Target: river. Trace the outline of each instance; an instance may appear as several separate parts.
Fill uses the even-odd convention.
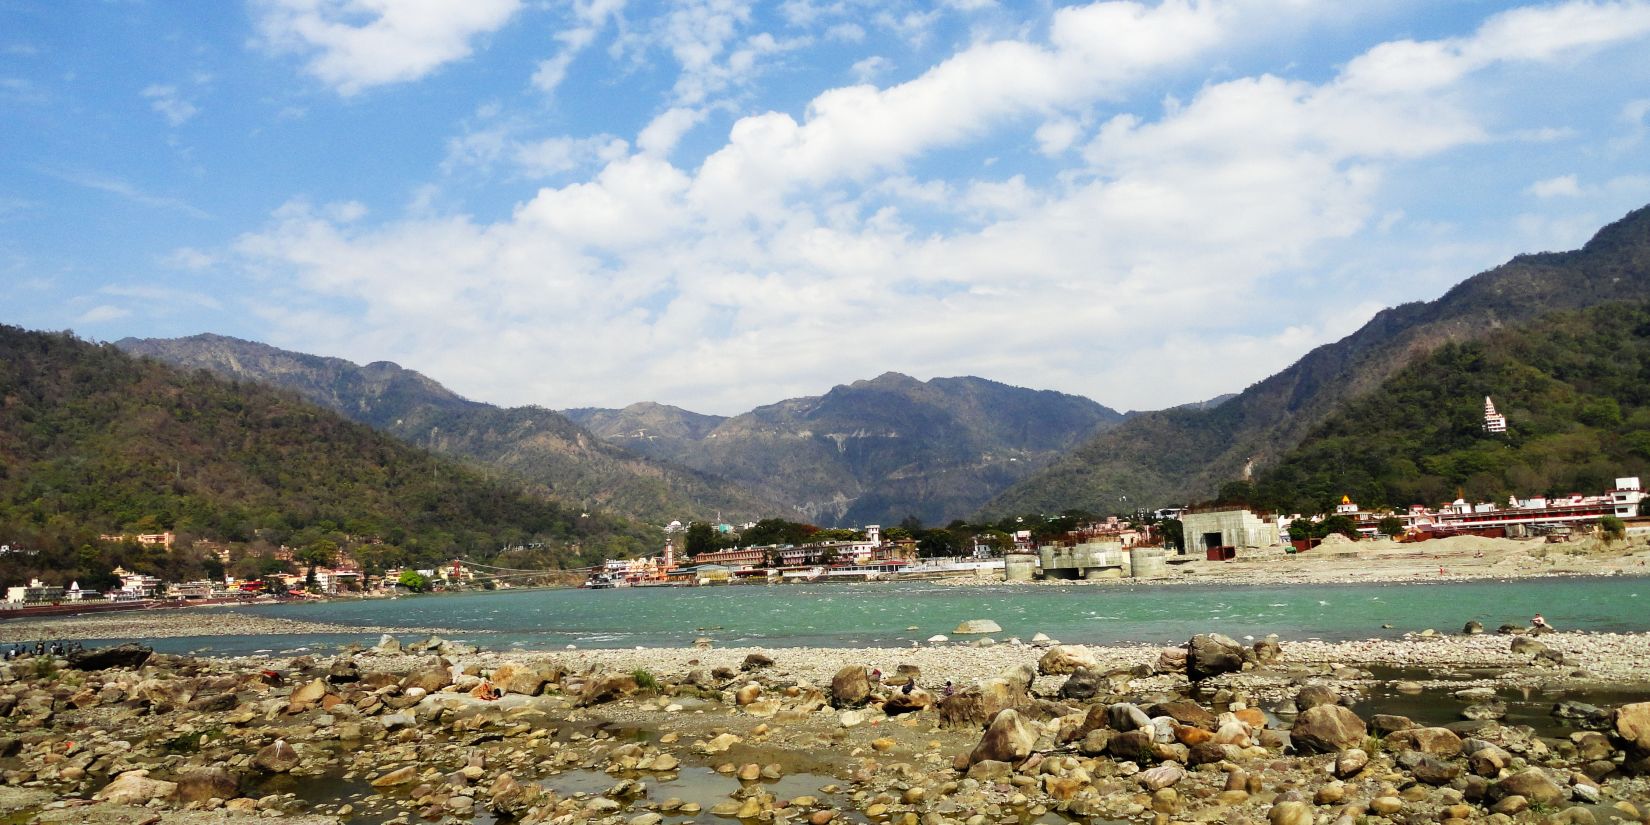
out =
[[[1524,624],[1538,611],[1560,630],[1631,632],[1650,630],[1650,577],[1483,580],[1462,582],[1281,585],[1192,585],[946,586],[919,582],[858,584],[549,590],[455,594],[237,608],[253,614],[343,625],[450,628],[448,637],[496,650],[518,647],[537,649],[650,646],[681,647],[704,635],[720,646],[900,647],[951,631],[962,619],[992,619],[1004,628],[998,639],[1042,633],[1068,643],[1182,642],[1194,633],[1215,631],[1238,637],[1278,634],[1285,639],[1343,640],[1395,636],[1428,628],[1454,633],[1472,619],[1492,630],[1504,623]],[[376,639],[359,633],[317,637],[221,636],[156,640],[160,649],[228,654],[309,649]]]

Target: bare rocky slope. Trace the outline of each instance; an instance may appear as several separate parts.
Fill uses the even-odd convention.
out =
[[[938,378],[926,382],[891,372],[873,380],[838,386],[821,396],[790,399],[726,419],[657,404],[636,404],[621,410],[587,409],[563,412],[602,437],[644,455],[681,464],[764,489],[793,505],[806,519],[822,525],[892,524],[912,515],[931,525],[968,515],[995,494],[1089,436],[1124,419],[1120,413],[1083,397],[1021,388],[974,377]]]
[[[1241,477],[1247,462],[1259,470],[1273,463],[1345,403],[1377,387],[1396,372],[1447,343],[1476,339],[1509,324],[1518,324],[1559,309],[1581,309],[1609,302],[1650,299],[1650,207],[1641,208],[1600,230],[1581,250],[1522,255],[1500,266],[1465,280],[1434,301],[1409,303],[1385,310],[1343,340],[1316,348],[1293,365],[1209,410],[1181,408],[1137,415],[1079,446],[1045,469],[1015,484],[982,508],[986,515],[1037,511],[1052,512],[1074,507],[1103,511],[1179,504],[1212,496],[1222,483]]]

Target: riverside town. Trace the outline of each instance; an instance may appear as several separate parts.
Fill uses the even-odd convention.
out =
[[[0,0],[0,825],[1650,825],[1650,0],[1331,2],[1324,0],[223,0],[216,2]]]

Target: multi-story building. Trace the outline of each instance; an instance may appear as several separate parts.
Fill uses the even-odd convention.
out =
[[[5,600],[9,604],[23,605],[50,604],[62,601],[65,593],[63,586],[48,585],[38,579],[31,579],[27,585],[8,587]]]

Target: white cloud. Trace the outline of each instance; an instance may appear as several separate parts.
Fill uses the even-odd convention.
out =
[[[1526,191],[1539,198],[1568,197],[1580,196],[1581,190],[1576,175],[1572,174],[1540,180],[1530,185]]]
[[[1075,119],[1064,117],[1047,121],[1038,127],[1034,134],[1040,152],[1049,156],[1061,155],[1074,144],[1081,133],[1082,127]]]
[[[864,84],[819,93],[798,116],[772,110],[737,117],[723,146],[693,169],[669,162],[683,130],[703,116],[700,106],[666,109],[628,145],[609,142],[589,173],[539,190],[500,220],[440,214],[347,224],[298,202],[235,245],[248,266],[295,277],[304,293],[268,316],[279,342],[361,358],[397,357],[473,396],[506,403],[625,404],[645,397],[725,413],[896,368],[919,375],[976,374],[1084,393],[1116,405],[1143,408],[1206,398],[1268,374],[1314,345],[1349,332],[1389,299],[1373,285],[1336,295],[1343,310],[1284,322],[1290,287],[1318,276],[1325,248],[1363,233],[1380,233],[1383,248],[1427,230],[1379,197],[1386,181],[1409,165],[1488,143],[1510,131],[1491,105],[1507,96],[1485,69],[1502,64],[1555,65],[1633,38],[1640,5],[1576,3],[1493,17],[1476,32],[1443,41],[1382,44],[1347,62],[1340,74],[1316,82],[1275,75],[1227,76],[1155,111],[1118,102],[1152,79],[1219,56],[1220,47],[1266,22],[1259,5],[1167,2],[1158,5],[1107,2],[1055,11],[1046,36],[974,42],[907,82],[885,88]],[[1059,156],[1054,175],[933,176],[923,163],[941,150],[1005,136]],[[721,66],[745,35],[734,4],[694,6],[734,15],[732,28],[699,27],[682,65]],[[506,132],[471,155],[507,159],[523,142]],[[1488,253],[1475,248],[1447,254],[1450,268]],[[547,144],[547,157],[562,158],[566,144]],[[1138,380],[1148,363],[1159,378]],[[1574,30],[1545,34],[1542,23]]]
[[[173,210],[197,218],[205,219],[211,216],[202,210],[179,198],[152,194],[124,179],[84,170],[40,169],[42,173],[77,186],[109,194],[139,205]]]
[[[203,293],[181,289],[148,285],[109,285],[98,289],[99,294],[143,301],[153,306],[160,312],[170,313],[186,307],[209,309],[222,309],[222,304],[217,298]],[[120,318],[129,313],[122,309]]]
[[[541,92],[552,93],[564,82],[568,70],[577,56],[591,44],[610,19],[620,16],[626,0],[578,0],[573,5],[575,25],[556,34],[555,38],[561,45],[560,51],[552,57],[539,62],[530,83]]]
[[[211,253],[191,247],[181,247],[173,251],[162,258],[162,265],[169,268],[193,271],[199,271],[207,269],[218,264],[219,260],[217,256]]]
[[[198,114],[199,110],[195,105],[182,97],[176,86],[156,84],[142,89],[141,96],[149,101],[152,108],[163,116],[172,127],[180,126]]]
[[[88,324],[98,324],[116,320],[129,316],[131,312],[124,308],[108,304],[100,304],[82,313],[77,319],[77,323]]]
[[[521,0],[319,0],[254,0],[257,25],[264,43],[275,51],[307,55],[306,71],[342,95],[351,96],[370,88],[416,80],[444,65],[470,56],[475,38],[501,29],[521,8]]]
[[[686,133],[703,120],[704,111],[680,107],[673,107],[654,118],[639,134],[636,141],[638,149],[645,153],[662,156],[669,155]]]
[[[874,55],[855,62],[850,68],[850,72],[859,84],[868,84],[875,80],[878,76],[890,69],[893,65],[892,61],[880,55]]]
[[[517,120],[505,120],[486,124],[449,140],[442,168],[447,174],[455,174],[463,170],[474,170],[484,175],[501,173],[514,178],[539,179],[554,177],[590,167],[622,155],[628,147],[625,141],[610,135],[596,135],[584,137],[561,136],[536,139],[525,137],[529,125]]]
[[[851,43],[859,43],[865,41],[866,33],[863,27],[853,23],[843,23],[830,26],[825,33],[825,37],[829,40]]]

